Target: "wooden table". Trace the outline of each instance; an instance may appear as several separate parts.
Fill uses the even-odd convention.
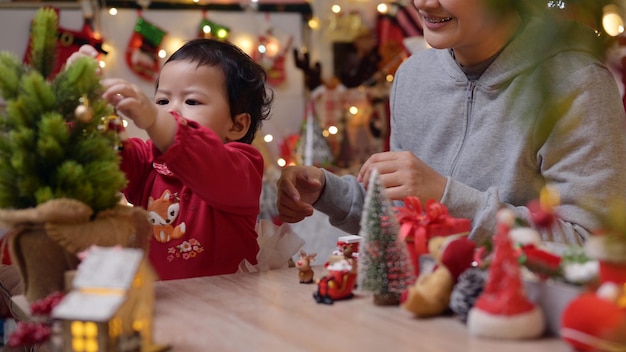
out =
[[[352,300],[337,301],[332,305],[317,304],[312,297],[316,284],[299,284],[297,269],[291,268],[258,273],[248,273],[159,282],[156,283],[156,300],[154,330],[154,342],[162,344],[169,344],[175,352],[224,351],[370,351],[393,352],[397,351],[446,352],[468,351],[529,352],[545,351],[556,352],[572,352],[570,348],[556,337],[535,340],[511,341],[483,339],[469,336],[465,325],[452,317],[441,317],[429,319],[416,319],[409,312],[399,307],[381,307],[373,304],[371,295],[358,292]],[[316,278],[323,276],[326,270],[322,267],[315,267]]]

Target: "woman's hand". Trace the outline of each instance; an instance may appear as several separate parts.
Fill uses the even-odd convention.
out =
[[[402,200],[408,196],[417,196],[424,205],[430,198],[440,202],[446,186],[447,179],[438,173],[412,153],[407,151],[400,151],[398,152],[387,152],[377,153],[373,155],[364,163],[359,172],[358,179],[367,188],[369,184],[371,175],[373,170],[377,169],[379,174],[379,178],[386,191],[387,196],[392,200]]]

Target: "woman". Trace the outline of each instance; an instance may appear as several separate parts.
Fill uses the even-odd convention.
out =
[[[528,202],[538,197],[540,189],[547,186],[560,194],[559,219],[550,229],[544,229],[541,234],[544,240],[565,243],[580,243],[599,226],[598,213],[604,212],[613,199],[626,199],[626,119],[617,86],[598,51],[599,38],[588,26],[532,12],[528,1],[454,0],[414,0],[424,28],[424,38],[432,48],[412,55],[397,71],[391,95],[391,151],[373,155],[363,165],[357,177],[345,176],[341,178],[326,171],[312,167],[291,167],[284,170],[278,182],[278,210],[283,221],[296,222],[312,214],[314,208],[329,215],[331,223],[350,233],[358,232],[366,185],[373,168],[377,169],[388,196],[393,200],[401,200],[408,196],[417,196],[424,202],[433,198],[447,206],[452,216],[472,219],[471,239],[479,241],[489,238],[494,232],[496,211],[504,206],[512,209],[517,216],[530,220]]]

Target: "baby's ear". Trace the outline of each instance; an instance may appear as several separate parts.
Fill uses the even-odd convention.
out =
[[[251,123],[251,119],[250,114],[246,113],[241,113],[236,115],[234,119],[233,123],[226,136],[227,141],[235,141],[239,140],[244,137],[247,133],[250,127]]]

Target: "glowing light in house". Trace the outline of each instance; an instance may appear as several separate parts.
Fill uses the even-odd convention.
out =
[[[118,11],[115,7],[113,7],[109,9],[109,14],[113,16],[117,15]]]
[[[340,13],[341,11],[342,10],[340,5],[336,4],[331,6],[331,11],[336,14]]]
[[[101,68],[105,68],[106,66],[106,62],[102,60],[98,61],[98,66]]]
[[[88,352],[98,352],[99,350],[97,341],[93,339],[90,339],[86,341],[85,346],[85,351]]]
[[[393,82],[394,78],[394,75],[393,74],[389,74],[385,76],[386,81],[389,82]]]
[[[617,36],[623,32],[624,32],[624,22],[621,16],[620,16],[618,7],[612,4],[604,7],[603,12],[602,24],[605,32],[611,36]]]
[[[285,159],[281,158],[280,157],[277,161],[277,165],[280,167],[282,167],[286,166],[286,162]]]
[[[70,328],[71,334],[71,343],[73,350],[88,351],[98,351],[98,332],[96,324],[93,322],[89,322],[73,321]]]
[[[194,3],[199,3],[199,0],[193,0]]]
[[[158,55],[160,58],[164,58],[168,55],[167,54],[166,50],[162,49],[160,51],[159,49]]]
[[[264,141],[267,143],[272,142],[273,140],[273,135],[269,134],[266,134],[264,137]]]
[[[331,126],[328,128],[328,132],[333,135],[334,135],[338,133],[338,128],[335,126]]]
[[[328,130],[326,129],[325,128],[322,132],[323,137],[329,137],[330,134]]]
[[[122,120],[123,127],[126,128],[128,127],[128,121],[124,120]]]
[[[143,321],[141,320],[134,320],[132,326],[134,331],[139,331],[143,330],[144,325],[145,325]]]
[[[211,32],[211,26],[209,25],[205,25],[204,27],[203,25],[202,31],[203,29],[203,33],[208,34],[212,33]]]
[[[388,5],[384,3],[381,3],[377,5],[377,11],[382,14],[386,14],[389,10]]]
[[[359,110],[356,106],[351,106],[348,110],[350,114],[354,115],[358,114]]]
[[[257,48],[258,52],[262,54],[265,54],[267,50],[266,46],[262,44],[260,44]]]

